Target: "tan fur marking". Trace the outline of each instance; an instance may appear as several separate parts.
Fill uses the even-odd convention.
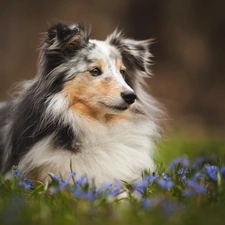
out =
[[[103,61],[105,60],[100,59],[98,60],[95,61],[97,62],[92,63],[88,68],[89,71],[94,68],[96,67],[104,71],[104,70],[106,66],[105,62]]]
[[[68,82],[64,89],[64,91],[68,97],[70,101],[70,108],[71,108],[75,111],[81,115],[87,116],[88,117],[95,118],[96,116],[96,110],[91,104],[88,100],[89,97],[91,97],[91,94],[88,94],[85,98],[83,91],[85,92],[85,85],[81,83],[76,84],[76,82],[70,81],[72,82]]]
[[[126,71],[126,67],[124,66],[122,60],[121,59],[117,59],[116,62],[116,66],[119,71],[122,70]],[[124,80],[125,78],[125,73],[123,76]]]
[[[82,35],[83,37],[84,32],[82,31],[80,31],[72,37],[67,43],[69,44],[75,42],[79,42],[81,38]]]
[[[104,69],[106,66],[105,62],[103,61],[105,60],[100,59],[98,60],[97,61],[97,66],[98,64],[100,68]]]
[[[91,81],[92,79],[90,75],[89,76],[89,71],[88,71],[84,73],[76,76],[76,78],[66,83],[64,88],[63,91],[67,95],[70,102],[70,106],[69,107],[73,109],[77,113],[81,115],[86,116],[90,118],[99,118],[97,117],[102,116],[103,112],[97,108],[94,103],[92,99],[95,99],[101,93],[98,93],[98,85],[90,86]]]
[[[126,70],[126,68],[123,64],[122,60],[121,59],[117,59],[116,62],[116,66],[118,70]]]
[[[93,64],[91,66],[85,73],[79,74],[72,80],[67,82],[64,86],[63,91],[69,100],[69,107],[73,110],[78,114],[85,116],[92,120],[99,120],[104,121],[108,123],[114,122],[118,120],[124,119],[128,119],[129,115],[131,114],[129,109],[117,114],[110,114],[108,110],[110,110],[105,106],[115,106],[115,99],[120,100],[120,93],[124,90],[117,84],[115,80],[110,77],[103,79],[98,78],[91,76],[90,71],[93,67],[104,68],[106,63],[102,60],[98,60]],[[121,66],[121,62],[119,65]]]
[[[60,48],[69,48],[69,47],[73,48],[73,43],[79,43],[81,39],[81,38],[84,34],[84,32],[80,30],[79,29],[78,33],[77,33],[70,39],[65,43],[61,43]]]

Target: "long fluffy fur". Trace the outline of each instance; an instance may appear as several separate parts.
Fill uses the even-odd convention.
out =
[[[159,122],[161,114],[158,104],[150,95],[146,93],[143,87],[145,80],[150,74],[149,68],[151,55],[149,51],[150,40],[140,41],[124,38],[120,32],[116,31],[104,41],[90,40],[90,29],[78,24],[71,25],[59,23],[49,28],[44,38],[39,58],[38,73],[32,80],[24,82],[22,91],[13,99],[9,102],[0,104],[0,159],[1,171],[7,178],[13,165],[17,165],[23,174],[32,178],[44,181],[48,178],[48,173],[60,174],[65,178],[70,171],[70,163],[73,169],[79,175],[86,175],[95,181],[97,185],[117,179],[128,181],[141,177],[141,172],[148,169],[154,170],[154,164],[152,158],[154,150],[154,140],[159,137]],[[121,97],[120,93],[125,90],[134,91],[138,97],[134,104],[127,106]],[[103,68],[100,76],[92,76],[89,68],[91,64]],[[126,67],[125,82],[119,73],[120,67]],[[122,110],[113,109],[116,107]]]

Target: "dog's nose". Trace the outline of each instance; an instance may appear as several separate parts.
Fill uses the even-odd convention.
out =
[[[121,92],[121,96],[123,99],[127,104],[131,104],[134,103],[135,99],[137,98],[136,94],[132,91],[128,90],[130,91],[127,91]]]

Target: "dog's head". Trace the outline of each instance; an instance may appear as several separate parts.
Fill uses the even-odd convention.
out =
[[[149,74],[148,67],[150,55],[149,50],[149,41],[138,41],[124,38],[120,33],[116,31],[112,34],[104,41],[90,40],[90,29],[79,24],[73,25],[59,23],[50,28],[45,38],[41,53],[40,61],[41,67],[39,73],[48,85],[49,91],[53,93],[62,92],[69,102],[69,106],[74,110],[83,114],[87,114],[93,116],[118,113],[125,111],[135,102],[137,91],[139,86],[143,81],[145,77]]]

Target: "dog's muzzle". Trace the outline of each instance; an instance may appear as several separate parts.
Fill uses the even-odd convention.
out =
[[[128,104],[133,104],[134,103],[136,98],[137,98],[136,94],[132,91],[128,90],[130,91],[125,91],[120,93],[120,94],[124,101]]]

